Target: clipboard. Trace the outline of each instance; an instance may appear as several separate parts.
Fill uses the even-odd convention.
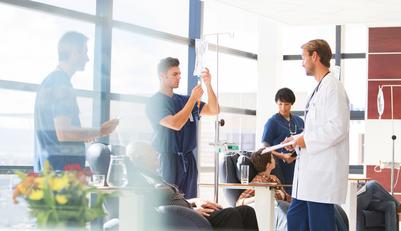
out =
[[[291,137],[295,138],[291,141],[287,143],[283,143],[272,146],[267,147],[263,150],[261,154],[265,154],[265,153],[269,152],[286,147],[292,145],[294,145],[296,140],[299,136],[303,135],[303,133],[299,133],[301,134],[294,135]]]
[[[287,143],[284,143],[268,147],[267,147],[262,151],[262,155],[263,154],[279,149],[295,144],[295,140],[293,140]]]

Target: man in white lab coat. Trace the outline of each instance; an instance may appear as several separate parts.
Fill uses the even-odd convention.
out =
[[[297,138],[293,147],[299,152],[295,168],[292,193],[293,198],[287,214],[288,222],[288,230],[295,231],[301,230],[322,231],[335,231],[334,204],[343,204],[346,198],[349,160],[349,122],[350,114],[348,97],[342,84],[329,69],[332,53],[327,41],[318,39],[310,41],[302,46],[303,51],[302,55],[304,67],[308,76],[313,76],[318,83],[313,92],[308,99],[305,111],[305,126],[303,134]],[[287,139],[283,142],[287,142],[291,139]]]

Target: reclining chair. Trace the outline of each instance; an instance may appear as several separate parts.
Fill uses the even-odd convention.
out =
[[[162,221],[164,226],[163,230],[200,230],[204,231],[213,230],[208,220],[191,209],[183,207],[171,205],[165,206],[152,207],[152,202],[145,202],[145,204],[149,204],[149,211],[144,212],[148,215],[144,223],[150,226],[148,230],[154,230],[161,227],[153,227],[154,223],[154,219],[158,219]],[[107,145],[100,143],[94,143],[87,149],[86,158],[89,163],[91,170],[94,174],[100,174],[107,175],[111,153]],[[119,212],[118,203],[118,197],[110,197],[106,199],[105,204],[104,204],[108,214],[107,218],[107,222],[99,221],[98,222],[103,224],[103,230],[111,231],[119,229],[118,210]],[[134,186],[144,184],[151,189],[151,193],[157,193],[154,188],[147,183],[145,183],[143,176],[139,176],[139,171],[129,159],[126,163],[128,174],[129,186]]]
[[[241,154],[237,153],[230,153],[225,156],[223,161],[220,165],[220,177],[219,181],[223,183],[241,183],[240,178],[240,173],[241,165],[249,165],[249,182],[257,175],[257,173],[249,159],[251,153],[247,152],[242,152]],[[244,190],[240,189],[224,189],[223,191],[229,206],[234,207],[236,206],[236,202],[240,195]]]

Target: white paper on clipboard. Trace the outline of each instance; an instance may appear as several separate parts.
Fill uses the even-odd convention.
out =
[[[292,136],[294,138],[293,140],[288,142],[289,143],[283,143],[268,147],[265,148],[262,152],[262,154],[273,151],[274,150],[280,149],[291,145],[295,144],[295,140],[300,136],[304,134],[301,134],[303,133]]]

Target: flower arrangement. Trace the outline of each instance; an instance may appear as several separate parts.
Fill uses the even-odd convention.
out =
[[[86,181],[87,177],[90,173],[80,170],[78,166],[66,166],[65,171],[59,173],[52,171],[50,164],[46,163],[43,172],[39,174],[32,173],[28,174],[20,172],[17,173],[21,181],[15,188],[13,195],[14,203],[18,203],[17,197],[22,197],[26,200],[32,215],[36,218],[37,224],[40,227],[65,226],[85,226],[86,223],[105,215],[103,208],[103,204],[104,200],[108,194],[104,193],[93,187],[89,187]],[[89,202],[88,197],[91,192],[97,193],[97,199],[93,206],[89,206]]]

